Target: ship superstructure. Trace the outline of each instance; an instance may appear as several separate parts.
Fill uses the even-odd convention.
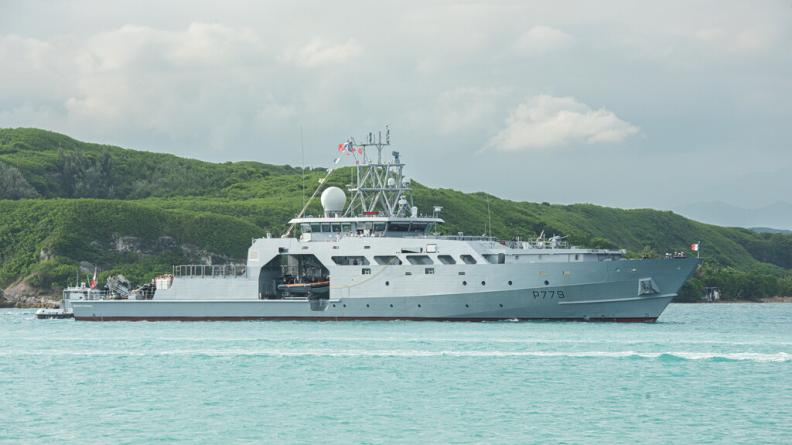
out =
[[[309,200],[282,237],[266,236],[252,241],[245,265],[175,265],[170,276],[159,278],[154,295],[132,294],[126,299],[71,302],[76,320],[242,320],[265,319],[329,320],[473,320],[540,319],[630,321],[655,321],[698,265],[696,258],[652,259],[626,259],[624,250],[594,249],[571,246],[560,236],[530,240],[500,241],[490,236],[439,235],[442,208],[435,206],[429,214],[422,214],[414,203],[399,151],[392,151],[386,160],[382,152],[390,147],[390,136],[386,129],[385,139],[369,134],[367,142],[358,145],[352,138],[338,148],[356,159],[353,180],[346,191],[324,185],[334,169],[330,169],[313,196],[321,191],[322,216],[305,215]]]

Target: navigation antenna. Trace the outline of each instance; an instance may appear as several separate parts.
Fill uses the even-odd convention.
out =
[[[300,144],[301,154],[302,176],[302,201],[301,205],[305,206],[305,161],[304,150],[303,131],[303,127],[300,123]]]
[[[403,175],[404,164],[400,161],[400,155],[398,151],[392,151],[392,160],[383,160],[382,151],[391,144],[389,125],[385,125],[385,138],[380,130],[376,136],[372,132],[368,133],[366,142],[361,144],[356,143],[354,139],[350,139],[363,159],[356,159],[354,182],[347,187],[351,197],[343,216],[350,217],[361,215],[376,215],[390,217],[417,217],[417,208],[414,208],[409,186],[411,181]],[[372,160],[367,150],[371,148],[376,148],[377,152],[376,161]]]

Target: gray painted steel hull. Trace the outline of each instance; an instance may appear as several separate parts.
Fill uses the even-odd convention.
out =
[[[471,289],[474,278],[469,274],[465,277],[472,282],[465,292],[427,295],[375,296],[332,296],[326,300],[270,300],[248,299],[110,300],[73,302],[75,319],[91,321],[138,320],[160,321],[165,320],[404,320],[448,320],[453,321],[525,319],[631,321],[653,321],[657,319],[698,264],[696,259],[684,260],[618,261],[606,266],[609,271],[618,270],[640,264],[643,270],[621,276],[605,275],[610,278],[596,282],[571,282],[566,285],[546,286],[542,285],[519,289]],[[640,277],[651,277],[658,284],[659,292],[640,296],[638,285]]]

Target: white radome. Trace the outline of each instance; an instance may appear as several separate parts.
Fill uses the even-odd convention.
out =
[[[339,212],[343,211],[346,201],[346,195],[340,188],[332,186],[326,189],[322,192],[320,200],[323,208],[325,212]]]

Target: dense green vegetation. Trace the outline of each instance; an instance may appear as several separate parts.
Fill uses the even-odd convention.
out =
[[[172,264],[203,261],[242,261],[250,239],[268,232],[281,233],[302,204],[302,182],[300,169],[249,162],[215,164],[172,156],[80,142],[60,134],[34,129],[0,129],[0,289],[22,279],[45,290],[65,285],[80,262],[99,265],[105,275],[120,272],[139,283],[159,272],[169,271]],[[534,237],[541,233],[567,235],[573,244],[627,249],[632,256],[654,256],[687,249],[691,241],[702,241],[706,264],[684,289],[681,299],[697,299],[705,286],[720,286],[726,299],[792,295],[792,235],[706,225],[670,213],[646,209],[628,210],[607,208],[589,204],[561,205],[506,201],[483,193],[467,194],[447,189],[432,189],[414,183],[414,193],[418,206],[425,211],[436,205],[443,206],[444,233],[483,234],[490,210],[493,234],[502,238]],[[307,194],[311,193],[325,170],[306,171]],[[344,186],[349,180],[349,170],[342,169],[331,176],[329,184]],[[316,202],[308,213],[320,212]]]

